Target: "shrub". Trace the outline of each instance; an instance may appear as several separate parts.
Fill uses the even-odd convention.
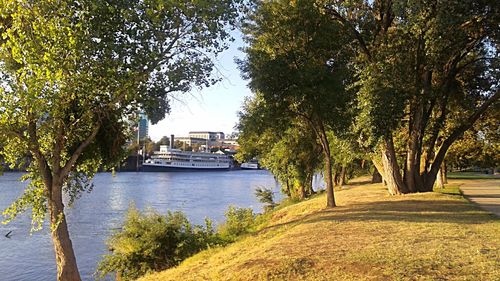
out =
[[[275,206],[274,197],[272,190],[267,188],[259,187],[255,189],[255,194],[258,199],[260,203],[267,204],[263,207],[265,212],[271,211]]]
[[[255,225],[255,220],[256,216],[251,208],[240,208],[233,206],[229,206],[228,210],[225,213],[226,220],[224,224],[220,225],[219,229],[219,233],[225,240],[232,241],[236,239],[239,236],[250,232]]]
[[[123,280],[133,280],[149,272],[163,270],[174,266],[190,256],[210,246],[218,243],[220,239],[214,231],[210,220],[206,219],[206,226],[191,225],[185,215],[181,212],[168,212],[165,216],[151,210],[142,213],[132,205],[128,211],[122,229],[111,237],[107,242],[111,253],[105,256],[98,266],[97,272],[98,278],[103,278],[108,274],[115,272]]]

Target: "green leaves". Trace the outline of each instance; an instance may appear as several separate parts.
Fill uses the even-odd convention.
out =
[[[283,114],[294,117],[301,115],[320,119],[332,128],[340,129],[345,118],[346,108],[350,98],[346,88],[350,79],[350,71],[348,67],[349,53],[345,39],[340,33],[340,25],[332,23],[315,2],[306,0],[293,2],[283,1],[259,2],[256,6],[255,12],[250,15],[243,28],[249,47],[245,49],[247,60],[240,62],[240,66],[246,78],[250,79],[249,86],[255,91],[259,91],[268,102]]]
[[[162,119],[170,110],[169,100],[171,95],[211,85],[218,80],[213,75],[213,57],[225,49],[242,0],[198,0],[194,1],[156,0],[97,1],[93,0],[71,1],[3,1],[0,7],[0,112],[0,155],[14,167],[22,168],[30,163],[30,180],[37,179],[46,186],[38,185],[7,212],[11,218],[15,212],[27,210],[30,199],[35,206],[42,204],[34,194],[45,187],[44,194],[48,197],[52,188],[63,189],[74,201],[80,192],[89,190],[89,181],[99,168],[113,168],[125,155],[125,144],[128,140],[128,122],[138,110],[145,111],[154,123]]]
[[[107,274],[115,272],[120,274],[124,280],[134,280],[149,272],[162,270],[172,267],[193,254],[217,243],[218,239],[212,227],[212,222],[207,219],[205,226],[191,225],[185,215],[180,212],[169,212],[165,215],[161,215],[151,210],[142,213],[132,205],[128,211],[121,231],[115,233],[107,242],[111,254],[105,255],[103,260],[98,264],[98,278],[105,278]]]
[[[31,226],[31,232],[40,230],[46,217],[47,209],[47,204],[46,189],[40,177],[33,173],[28,173],[23,176],[21,180],[28,181],[28,185],[21,196],[2,212],[4,219],[1,223],[6,224],[15,219],[20,214],[28,210],[31,210],[32,225]]]

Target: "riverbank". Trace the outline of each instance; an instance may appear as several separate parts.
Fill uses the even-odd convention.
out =
[[[207,250],[190,258],[175,268],[145,277],[140,281],[163,280],[496,280],[500,275],[499,247],[500,243],[500,219],[479,209],[460,196],[455,181],[451,181],[444,193],[415,194],[400,196],[389,196],[381,184],[361,184],[348,186],[345,190],[336,193],[338,208],[325,210],[325,194],[275,211],[267,223],[258,231],[226,247]]]

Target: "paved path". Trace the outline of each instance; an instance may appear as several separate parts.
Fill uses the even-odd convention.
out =
[[[476,204],[481,208],[494,214],[500,217],[500,180],[470,180],[466,181],[463,181],[460,188],[466,198],[472,202]]]

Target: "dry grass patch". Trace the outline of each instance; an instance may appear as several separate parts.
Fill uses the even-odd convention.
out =
[[[379,184],[352,185],[345,190],[336,193],[339,207],[331,209],[324,209],[326,199],[324,195],[298,204],[286,207],[273,213],[265,228],[229,246],[205,251],[185,261],[178,267],[145,277],[142,281],[159,280],[500,280],[500,221],[495,217],[477,209],[460,196],[436,193],[388,196],[386,190]]]

